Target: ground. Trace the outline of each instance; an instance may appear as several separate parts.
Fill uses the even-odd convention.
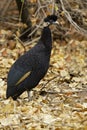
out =
[[[59,41],[54,41],[53,43],[53,47],[51,56],[50,65],[48,72],[44,78],[34,90],[36,90],[33,98],[29,103],[26,97],[28,93],[24,93],[19,101],[14,101],[10,98],[11,99],[6,99],[7,75],[9,70],[11,66],[18,57],[19,55],[23,53],[24,49],[19,43],[14,43],[16,42],[15,40],[11,41],[6,39],[7,34],[10,33],[9,30],[1,30],[0,32],[1,40],[0,38],[0,43],[2,43],[0,51],[0,129],[3,130],[13,130],[11,129],[18,130],[22,129],[24,130],[28,129],[29,130],[42,130],[40,129],[47,130],[51,129],[54,130],[87,130],[87,96],[86,98],[87,92],[87,41],[70,40],[67,44],[63,44],[63,42]],[[40,95],[38,94],[39,90],[43,87],[43,90],[47,91],[48,93],[44,95]],[[32,44],[27,47],[31,48]],[[12,49],[12,45],[14,45],[13,47]]]
[[[19,33],[17,29],[19,26],[19,22],[18,24],[15,20],[12,24],[13,19],[11,22],[0,22],[0,130],[55,130],[87,130],[87,40],[81,37],[81,34],[77,33],[77,31],[75,36],[73,32],[73,38],[71,34],[70,38],[65,41],[65,39],[58,39],[61,38],[56,36],[56,40],[54,37],[50,62],[50,66],[48,71],[45,77],[40,82],[36,88],[34,89],[33,96],[31,101],[28,101],[27,94],[26,92],[21,95],[20,99],[16,100],[18,101],[13,101],[11,98],[7,99],[6,98],[7,78],[8,72],[11,66],[15,61],[18,57],[24,53],[25,49],[27,50],[34,46],[35,42],[29,42],[32,44],[27,45],[24,49],[24,46],[15,38],[13,38],[13,35]],[[39,92],[41,90],[48,92],[41,95],[40,96]],[[74,27],[71,27],[71,31],[70,29],[68,33],[69,34],[72,32]],[[61,23],[65,25],[64,20],[60,20]],[[11,10],[7,12],[12,15],[12,10]],[[18,12],[15,10],[14,15],[15,13],[18,17]],[[13,9],[13,5],[12,8],[10,9]],[[56,31],[54,34],[55,35]]]

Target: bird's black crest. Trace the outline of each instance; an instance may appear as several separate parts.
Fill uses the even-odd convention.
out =
[[[48,15],[44,20],[44,22],[55,22],[57,20],[57,16],[55,15]]]

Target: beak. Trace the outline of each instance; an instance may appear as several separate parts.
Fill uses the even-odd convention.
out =
[[[59,22],[57,21],[53,23],[59,25]]]

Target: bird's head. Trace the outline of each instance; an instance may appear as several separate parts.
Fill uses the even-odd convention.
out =
[[[48,15],[45,19],[44,17],[44,22],[45,24],[43,25],[48,26],[54,24],[58,24],[57,17],[56,15]]]

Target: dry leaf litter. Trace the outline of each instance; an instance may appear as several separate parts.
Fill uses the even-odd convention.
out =
[[[22,94],[19,100],[18,101],[14,101],[10,98],[11,99],[6,100],[5,93],[6,95],[7,79],[7,74],[11,66],[19,56],[19,55],[23,53],[24,50],[20,43],[15,43],[14,39],[8,46],[9,41],[6,40],[6,37],[9,32],[1,29],[0,34],[0,130],[54,130],[87,130],[87,41],[82,41],[70,40],[67,45],[62,45],[62,42],[58,43],[59,42],[53,42],[53,47],[51,57],[50,66],[48,72],[44,78],[35,89],[35,93],[34,93],[31,101],[29,103],[26,97],[27,96],[26,92]],[[38,94],[38,93],[42,87],[43,89],[41,90],[48,92],[48,93],[43,96]],[[31,48],[31,45],[28,47]]]

